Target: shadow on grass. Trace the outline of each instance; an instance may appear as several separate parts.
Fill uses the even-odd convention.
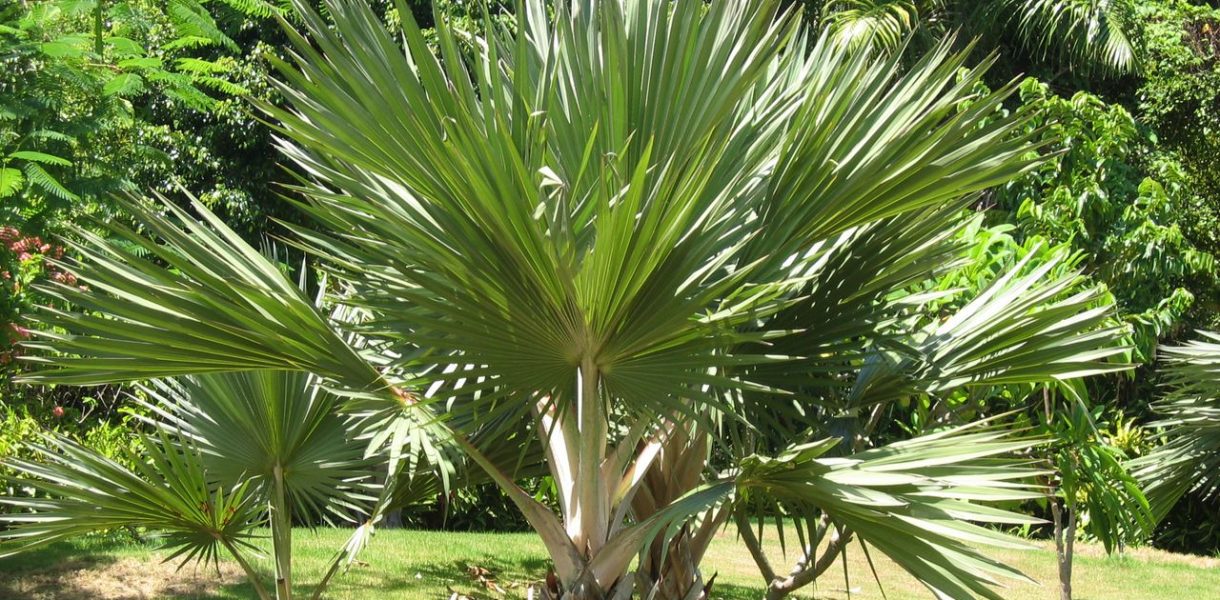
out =
[[[482,556],[465,558],[449,561],[436,561],[409,565],[409,570],[401,571],[386,570],[375,562],[367,566],[357,566],[349,573],[336,575],[327,591],[326,597],[339,598],[392,598],[447,599],[453,591],[476,600],[503,600],[504,594],[494,593],[471,572],[472,568],[486,569],[486,577],[507,592],[507,598],[525,597],[525,591],[529,584],[543,580],[550,563],[547,559],[531,557],[509,558]],[[248,582],[244,580],[230,582],[219,587],[219,596],[203,596],[209,598],[254,598],[257,594]],[[293,585],[295,594],[305,598],[311,597],[316,588],[316,580],[298,578]],[[263,572],[264,582],[270,581],[271,574]],[[0,593],[0,599],[7,598]]]
[[[54,544],[0,560],[0,600],[144,600],[151,598],[172,598],[180,600],[199,600],[216,597],[215,593],[225,580],[233,581],[233,570],[226,567],[223,575],[205,568],[179,570],[177,563],[164,563],[148,554],[157,544],[135,542],[117,537],[99,536]]]
[[[51,598],[69,600],[82,600],[95,598],[96,594],[72,582],[65,574],[90,571],[113,564],[118,560],[113,554],[114,550],[130,545],[117,541],[85,544],[74,542],[60,542],[0,560],[0,598]]]
[[[711,597],[717,600],[757,600],[763,596],[763,590],[760,588],[717,583],[713,587]]]

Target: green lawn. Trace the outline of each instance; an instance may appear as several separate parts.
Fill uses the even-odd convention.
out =
[[[529,534],[478,534],[383,530],[363,558],[365,562],[337,580],[327,598],[352,600],[447,599],[454,590],[476,598],[523,597],[526,582],[542,577],[547,563],[539,545]],[[220,573],[187,567],[181,571],[159,563],[165,554],[148,545],[126,544],[96,538],[58,545],[16,558],[0,560],[0,599],[26,600],[247,599],[253,596],[234,567],[223,564]],[[1076,596],[1079,600],[1138,600],[1216,598],[1220,590],[1220,560],[1136,550],[1121,558],[1104,558],[1097,548],[1085,545],[1077,561]],[[755,600],[761,596],[759,581],[750,558],[730,532],[716,541],[705,565],[707,573],[719,573],[714,597],[729,600]],[[1016,600],[1054,598],[1054,553],[1046,549],[1023,552],[999,553],[1043,585],[1015,582],[1001,595]],[[346,537],[346,532],[336,530],[298,531],[298,584],[318,578],[326,561]],[[886,596],[894,600],[932,597],[922,587],[881,558],[876,564]],[[853,598],[882,598],[861,551],[849,556],[848,567]],[[822,580],[815,594],[807,589],[796,598],[838,599],[846,597],[842,569]],[[488,592],[466,575],[470,565],[489,569],[508,595]],[[782,564],[777,545],[771,549]]]

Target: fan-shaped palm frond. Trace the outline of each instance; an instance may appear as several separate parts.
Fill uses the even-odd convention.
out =
[[[185,377],[178,380],[162,380],[141,388],[148,397],[148,405],[159,418],[153,423],[169,432],[186,437],[202,451],[210,473],[228,483],[253,478],[257,484],[271,488],[282,484],[292,512],[312,523],[329,513],[342,517],[347,510],[368,513],[368,506],[360,506],[362,482],[367,486],[372,465],[365,457],[365,444],[355,439],[357,433],[349,429],[347,420],[336,412],[342,399],[325,390],[316,378],[303,372],[255,371]]]
[[[876,547],[942,597],[963,598],[983,597],[998,600],[1003,597],[986,586],[1000,583],[994,576],[1027,579],[1020,573],[978,553],[977,545],[1017,548],[1029,546],[1008,536],[970,522],[989,524],[1023,524],[1039,522],[1026,516],[977,504],[1034,499],[1046,493],[1031,482],[1038,475],[1047,473],[1042,464],[1010,456],[1044,443],[990,422],[945,431],[840,458],[824,456],[841,442],[835,438],[793,447],[775,457],[755,456],[743,460],[736,483],[743,502],[763,505],[752,512],[762,515],[792,514],[791,507],[797,505],[799,514],[825,514],[835,526],[852,530],[866,544]],[[818,546],[819,539],[802,539],[802,545]]]
[[[356,440],[351,421],[335,412],[341,400],[324,390],[316,377],[300,372],[250,371],[190,376],[177,381],[158,381],[142,390],[153,416],[146,418],[159,431],[145,457],[127,456],[137,467],[126,468],[68,440],[51,437],[52,445],[36,448],[44,462],[12,461],[9,465],[25,478],[21,482],[52,496],[46,499],[4,501],[36,514],[6,517],[17,526],[6,537],[17,542],[14,552],[76,534],[115,527],[144,527],[169,535],[169,544],[180,547],[187,559],[218,560],[217,548],[221,546],[246,567],[243,551],[256,526],[270,522],[277,573],[275,595],[282,600],[291,598],[291,531],[295,518],[313,522],[330,514],[350,519],[372,513],[371,478],[375,463],[365,458],[366,443]],[[224,529],[199,517],[222,514]],[[256,573],[246,573],[265,598]],[[358,541],[371,526],[371,518],[353,540]],[[182,503],[193,503],[196,512],[182,512]],[[337,570],[344,553],[331,566]],[[89,514],[91,506],[104,508]]]
[[[920,24],[920,15],[918,3],[910,0],[847,0],[830,3],[825,9],[824,22],[837,38],[852,46],[869,46],[891,52],[899,49],[910,35]]]
[[[1200,331],[1200,339],[1181,346],[1162,348],[1170,392],[1155,408],[1164,415],[1163,420],[1151,425],[1168,428],[1161,436],[1164,445],[1135,461],[1135,476],[1146,485],[1146,493],[1158,520],[1163,518],[1184,493],[1195,490],[1214,496],[1220,489],[1220,407],[1220,334]]]
[[[95,531],[123,527],[146,527],[163,533],[166,546],[173,550],[171,557],[217,563],[223,548],[240,562],[264,599],[267,595],[245,557],[254,548],[250,543],[257,526],[264,522],[264,507],[250,489],[249,480],[223,485],[206,468],[201,452],[189,443],[181,443],[163,435],[143,438],[143,453],[123,457],[132,465],[131,469],[69,439],[48,435],[42,444],[30,445],[40,460],[7,459],[3,464],[24,476],[20,485],[32,486],[47,497],[25,498],[0,498],[1,503],[25,512],[0,514],[0,520],[14,527],[0,532],[0,557]]]

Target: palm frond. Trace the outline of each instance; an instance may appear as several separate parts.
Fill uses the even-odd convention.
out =
[[[1086,71],[1099,71],[1106,74],[1121,75],[1136,73],[1139,69],[1139,50],[1136,44],[1137,26],[1134,4],[1131,0],[1005,0],[999,10],[1008,13],[1019,39],[1032,51],[1043,57],[1052,57]]]
[[[100,384],[190,374],[267,369],[302,370],[328,377],[360,391],[378,385],[382,377],[349,346],[308,298],[271,263],[199,203],[193,205],[203,219],[198,221],[165,200],[162,214],[133,200],[123,204],[149,231],[148,238],[116,223],[103,224],[113,237],[105,238],[79,227],[75,239],[65,240],[80,255],[80,263],[61,262],[58,267],[75,274],[88,288],[48,283],[40,291],[82,309],[77,313],[47,308],[34,318],[48,326],[29,347],[56,357],[33,355],[28,360],[46,367],[23,376],[26,383]],[[73,334],[56,334],[49,328],[59,327]]]
[[[871,47],[882,51],[891,52],[900,49],[912,31],[919,26],[921,17],[918,5],[910,0],[847,0],[828,3],[823,12],[823,24],[832,31],[834,36],[851,47]]]
[[[279,470],[282,475],[293,514],[311,523],[328,516],[350,519],[347,513],[368,514],[372,464],[365,459],[365,444],[355,439],[358,432],[349,429],[349,421],[338,414],[342,399],[326,391],[315,377],[304,373],[280,371],[254,371],[184,377],[177,380],[161,380],[140,388],[149,399],[145,403],[158,417],[151,421],[168,433],[185,437],[200,449],[209,471],[218,481],[234,483],[252,479],[260,486],[270,485]]]
[[[1220,491],[1220,409],[1220,334],[1199,331],[1200,339],[1179,346],[1162,348],[1169,392],[1155,407],[1164,419],[1149,426],[1166,428],[1160,437],[1163,445],[1135,461],[1132,467],[1136,477],[1145,485],[1145,492],[1158,520],[1163,519],[1184,493],[1194,490],[1213,497]]]
[[[39,460],[8,459],[2,464],[20,474],[16,484],[35,488],[41,496],[33,498],[0,497],[0,502],[16,510],[0,514],[0,520],[12,526],[0,533],[0,556],[6,556],[91,532],[122,527],[145,527],[163,533],[166,546],[174,551],[170,558],[218,563],[221,550],[236,554],[255,550],[250,543],[263,519],[263,506],[247,482],[220,485],[206,467],[200,450],[188,444],[177,444],[164,434],[143,439],[143,454],[131,453],[124,458],[134,466],[129,468],[67,438],[47,435],[42,443],[29,445]]]
[[[1103,289],[1089,285],[1080,273],[1072,272],[1059,276],[1051,275],[1069,257],[1064,253],[1059,253],[1040,265],[1028,265],[1035,253],[1031,253],[967,304],[939,324],[916,344],[925,363],[916,378],[924,382],[924,391],[935,392],[968,385],[999,385],[1073,379],[1129,369],[1130,365],[1112,360],[1128,350],[1122,343],[1126,330],[1114,320],[1114,307],[1103,300]]]
[[[876,547],[940,596],[963,599],[980,597],[999,600],[1003,597],[988,586],[1000,584],[999,577],[1029,580],[1019,572],[983,555],[977,547],[1028,548],[1029,544],[977,524],[1033,524],[1039,520],[982,504],[1026,500],[1045,496],[1045,490],[1031,483],[1035,477],[1048,472],[1040,465],[1020,455],[1045,441],[1031,438],[994,423],[983,423],[941,432],[840,458],[824,456],[841,442],[835,438],[791,447],[774,457],[754,456],[742,460],[736,479],[739,499],[757,514],[785,514],[784,504],[810,507],[803,512],[825,514],[836,526],[851,529],[865,544]]]

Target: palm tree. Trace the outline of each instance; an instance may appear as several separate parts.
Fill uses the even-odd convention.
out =
[[[925,43],[956,31],[970,37],[984,37],[992,47],[997,47],[1006,39],[1012,39],[1039,60],[1050,60],[1087,72],[1110,76],[1130,74],[1139,70],[1137,23],[1133,0],[990,0],[983,2],[944,0],[827,0],[822,3],[823,20],[840,38],[888,50],[898,49],[913,36]]]
[[[388,463],[389,490],[404,464],[445,468],[458,451],[501,487],[537,531],[553,560],[556,585],[542,595],[572,600],[641,597],[684,599],[707,593],[697,565],[711,533],[740,509],[751,516],[794,507],[854,533],[944,596],[997,598],[992,576],[1019,574],[982,556],[973,544],[1012,544],[1007,537],[968,522],[1019,523],[1029,519],[976,502],[1027,499],[1043,492],[1029,481],[1042,470],[1022,455],[1040,441],[990,422],[854,453],[827,426],[836,415],[864,412],[903,393],[1072,378],[1113,370],[1121,331],[1107,325],[1111,308],[1075,274],[1050,276],[1053,266],[1021,266],[934,327],[914,330],[908,317],[922,299],[913,286],[959,260],[955,216],[981,191],[1020,175],[1040,161],[1017,116],[998,111],[1013,86],[983,96],[973,92],[987,65],[964,70],[965,55],[940,46],[910,68],[809,37],[796,14],[779,11],[779,1],[693,3],[646,0],[520,2],[515,29],[489,26],[470,61],[443,22],[437,27],[437,56],[408,17],[400,46],[362,1],[331,0],[325,18],[300,1],[291,59],[278,64],[286,107],[261,106],[280,131],[283,155],[302,173],[295,186],[317,229],[292,227],[292,237],[328,274],[339,313],[322,312],[262,256],[198,203],[195,217],[167,203],[126,203],[144,233],[109,223],[109,239],[78,230],[78,264],[64,264],[90,288],[48,287],[82,312],[47,311],[26,382],[86,385],[186,375],[274,370],[310,373],[343,399],[336,407]],[[541,447],[560,494],[558,514],[534,500],[492,454]],[[756,441],[728,464],[711,459],[729,436]],[[643,552],[636,577],[628,569]]]

